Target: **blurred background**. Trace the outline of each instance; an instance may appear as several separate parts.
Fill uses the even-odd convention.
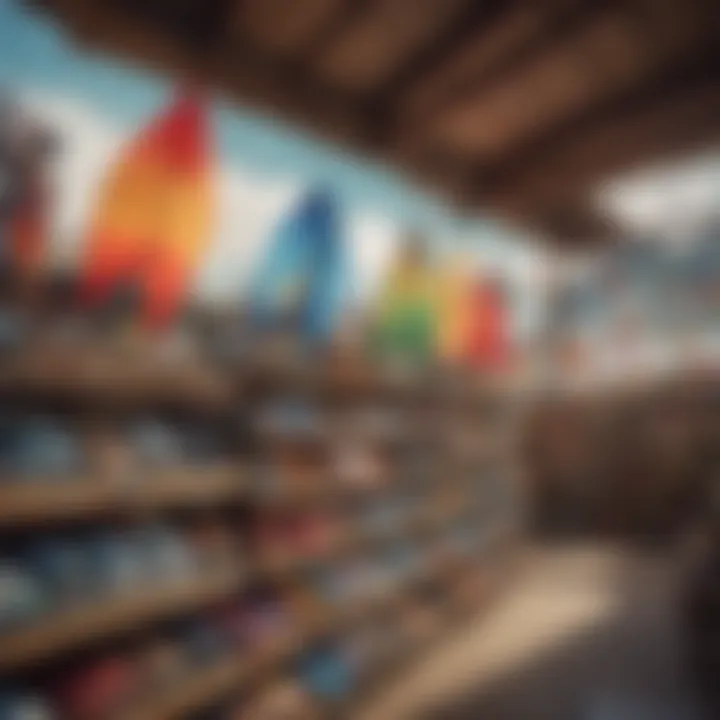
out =
[[[307,720],[311,718],[549,720],[710,720],[720,714],[720,546],[715,485],[720,465],[720,13],[714,1],[662,0],[512,2],[461,0],[0,0],[0,720],[189,718]]]

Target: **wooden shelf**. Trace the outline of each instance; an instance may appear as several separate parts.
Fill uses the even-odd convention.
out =
[[[247,661],[239,657],[233,656],[210,667],[184,677],[181,682],[173,683],[172,689],[136,706],[123,716],[121,720],[169,720],[186,716],[194,711],[210,705],[215,701],[232,693],[234,689],[239,689],[251,678],[251,667]]]
[[[50,349],[40,347],[29,349],[14,357],[3,359],[0,363],[0,389],[13,392],[48,393],[73,397],[95,398],[122,403],[165,401],[169,400],[192,404],[207,404],[211,406],[223,406],[238,395],[237,389],[228,376],[217,368],[193,362],[181,363],[152,358],[141,352],[100,351],[93,347],[84,348]]]
[[[114,482],[104,479],[81,479],[70,481],[16,482],[6,483],[0,486],[0,527],[64,521],[109,513],[124,513],[136,511],[187,508],[229,502],[239,499],[244,493],[241,467],[232,463],[215,466],[154,471],[149,478],[142,472],[133,482]]]
[[[0,670],[15,669],[35,664],[62,652],[66,652],[102,638],[108,637],[156,620],[189,611],[230,594],[242,587],[243,579],[238,575],[226,575],[212,579],[182,583],[156,589],[149,593],[127,595],[102,604],[76,608],[51,615],[28,627],[3,636],[0,648]],[[358,613],[358,606],[351,606],[331,614],[335,622]],[[411,518],[410,524],[416,523],[415,531],[423,530],[428,518]],[[379,602],[375,600],[360,602],[360,612],[365,612],[368,606]],[[276,574],[280,572],[276,567],[265,571]],[[371,542],[382,542],[384,538],[373,538]],[[445,511],[443,520],[451,515]],[[399,534],[394,532],[386,541]],[[325,562],[333,560],[332,554]],[[439,520],[432,519],[433,526]],[[404,524],[403,531],[409,530]]]
[[[0,361],[0,390],[40,393],[48,392],[81,397],[101,397],[107,401],[115,399],[124,402],[171,400],[193,404],[206,403],[227,408],[247,389],[250,394],[282,393],[289,391],[305,392],[317,397],[358,397],[391,400],[410,398],[436,398],[456,404],[471,404],[481,401],[522,399],[531,391],[530,383],[511,378],[459,378],[413,374],[406,377],[393,375],[376,368],[362,368],[356,372],[330,366],[317,367],[244,365],[233,370],[199,359],[169,360],[146,348],[99,348],[95,345],[71,347],[44,347],[41,343]]]
[[[133,709],[121,720],[176,720],[187,716],[219,701],[251,683],[258,684],[277,675],[285,664],[309,642],[320,634],[337,630],[383,609],[400,608],[419,584],[434,578],[452,577],[455,570],[431,565],[391,590],[346,604],[338,609],[319,608],[300,623],[297,632],[293,633],[269,652],[252,658],[239,654],[221,661],[209,668],[196,671],[181,682],[174,684],[172,690],[164,692]]]
[[[419,377],[395,380],[374,372],[356,375],[301,369],[257,371],[263,382],[254,385],[252,368],[237,372],[216,367],[167,365],[156,359],[87,355],[76,351],[61,358],[36,352],[11,360],[0,360],[0,389],[11,397],[42,393],[97,403],[108,408],[167,401],[229,409],[245,391],[251,399],[291,390],[308,391],[324,401],[329,395],[392,402],[436,398],[456,404],[499,399],[513,400],[508,388],[479,384],[463,393],[459,386],[436,384]],[[444,458],[434,486],[457,483],[457,492],[430,496],[392,525],[372,532],[356,523],[349,526],[337,544],[321,557],[303,558],[290,556],[277,563],[261,563],[257,557],[246,573],[208,577],[110,598],[99,604],[73,608],[40,618],[36,623],[0,637],[0,673],[32,668],[67,653],[143,628],[161,620],[192,613],[233,594],[261,575],[279,580],[313,563],[333,566],[354,553],[371,552],[407,537],[416,540],[438,537],[456,519],[468,515],[476,478],[455,477]],[[396,483],[367,490],[336,483],[328,470],[328,488],[317,488],[301,497],[288,482],[286,492],[267,498],[247,480],[247,467],[232,463],[208,467],[188,467],[140,473],[133,483],[115,482],[107,478],[80,478],[72,482],[16,483],[0,485],[0,529],[70,521],[110,514],[129,514],[218,505],[244,499],[258,507],[280,505],[295,507],[342,501],[352,503],[356,495],[381,499],[387,491],[399,488]],[[250,689],[278,675],[307,643],[324,634],[346,630],[375,613],[398,613],[424,581],[450,582],[466,565],[449,550],[440,556],[432,552],[416,558],[426,563],[419,572],[383,589],[334,605],[320,600],[308,602],[294,632],[261,653],[237,652],[207,667],[196,668],[133,707],[123,720],[170,720],[186,717],[246,688]],[[374,443],[396,443],[405,440],[403,433],[384,436],[366,428],[357,431]],[[268,444],[284,443],[288,438],[267,435]],[[333,441],[329,431],[315,440],[324,443]],[[402,487],[413,484],[402,476]]]
[[[514,400],[526,396],[532,389],[532,383],[530,378],[473,376],[458,378],[441,374],[436,375],[419,372],[404,374],[392,373],[377,367],[360,367],[356,368],[303,366],[278,363],[268,363],[263,366],[256,364],[237,369],[236,373],[249,387],[259,389],[262,395],[267,389],[280,393],[291,391],[305,392],[315,396],[336,397],[340,396],[395,400],[412,397],[425,398],[438,398],[461,404],[469,404],[490,399],[499,400]]]
[[[307,557],[290,555],[278,558],[277,561],[259,563],[251,574],[260,576],[277,578],[291,574],[302,568],[314,565],[328,565],[341,561],[351,554],[372,548],[379,548],[392,543],[401,537],[418,537],[441,527],[459,514],[458,508],[433,508],[424,507],[412,513],[391,528],[375,531],[370,531],[361,527],[349,529],[332,548],[325,552]]]
[[[289,660],[314,638],[323,633],[338,629],[348,623],[355,622],[370,613],[401,603],[412,589],[423,579],[437,575],[439,571],[434,569],[420,573],[391,592],[385,593],[348,604],[336,610],[319,610],[299,623],[298,630],[265,654],[251,658],[238,654],[221,661],[208,668],[194,672],[181,682],[175,683],[172,689],[146,701],[123,716],[122,720],[174,720],[185,717],[206,707],[251,683],[260,683],[276,675]]]
[[[147,592],[122,595],[100,604],[74,607],[70,610],[53,614],[31,625],[0,637],[0,671],[14,670],[34,665],[63,652],[67,652],[98,640],[131,630],[156,620],[184,613],[226,596],[242,587],[243,579],[238,573],[200,580],[172,584]]]

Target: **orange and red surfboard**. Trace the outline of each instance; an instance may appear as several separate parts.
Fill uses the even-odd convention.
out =
[[[138,282],[143,300],[143,318],[148,325],[159,327],[170,322],[183,303],[192,275],[211,239],[213,207],[213,166],[209,124],[203,104],[190,93],[179,96],[129,143],[107,176],[89,233],[85,270],[84,295],[90,303],[103,303],[122,282]]]

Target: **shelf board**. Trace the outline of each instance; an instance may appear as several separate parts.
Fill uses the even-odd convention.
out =
[[[80,606],[48,616],[29,626],[4,635],[0,639],[0,671],[15,670],[42,662],[58,654],[79,648],[89,643],[137,628],[153,621],[190,611],[228,595],[242,587],[243,578],[239,573],[222,575],[206,579],[174,583],[146,592],[121,595],[106,602],[85,607]]]
[[[382,609],[400,608],[419,584],[432,578],[444,578],[451,580],[454,575],[454,568],[431,565],[391,590],[352,602],[336,609],[318,607],[300,622],[297,631],[279,643],[269,652],[253,658],[248,658],[241,654],[223,660],[209,668],[195,672],[184,681],[176,684],[170,692],[163,693],[131,711],[123,720],[176,720],[203,709],[251,683],[257,685],[277,675],[286,663],[314,638],[325,632],[336,631]]]
[[[261,562],[256,565],[253,575],[279,578],[290,575],[306,567],[322,565],[331,565],[341,561],[354,553],[387,546],[404,537],[418,538],[439,527],[457,515],[457,509],[443,509],[443,513],[438,513],[437,508],[423,507],[402,520],[392,528],[374,531],[359,527],[352,527],[346,532],[326,551],[314,554],[294,556],[291,554],[280,556],[274,561]]]
[[[99,351],[95,348],[81,348],[51,349],[39,347],[2,360],[0,364],[0,389],[13,392],[50,393],[80,397],[101,398],[106,401],[116,400],[122,403],[140,401],[176,400],[193,404],[227,405],[230,399],[237,397],[237,389],[226,374],[213,367],[193,362],[168,362],[159,358],[149,359],[146,354],[138,352],[124,354],[118,351]]]
[[[319,367],[268,362],[262,366],[257,363],[237,369],[236,374],[252,388],[258,389],[259,393],[295,391],[332,397],[341,396],[390,399],[394,400],[412,397],[428,399],[435,398],[470,404],[490,399],[511,401],[526,396],[533,388],[529,379],[522,379],[512,376],[507,377],[435,375],[423,372],[393,373],[378,367],[367,366],[351,368],[327,366]]]
[[[408,593],[421,579],[436,576],[440,572],[435,568],[417,575],[392,591],[369,597],[334,610],[318,609],[299,623],[298,630],[272,649],[253,658],[248,658],[243,654],[234,655],[211,666],[194,672],[181,682],[175,683],[171,691],[163,692],[133,708],[121,720],[176,720],[203,709],[251,683],[257,684],[276,676],[283,666],[309,642],[320,634],[340,628],[384,607],[392,607],[404,601]]]
[[[240,657],[234,656],[217,663],[210,667],[184,677],[181,682],[174,683],[170,691],[163,692],[145,702],[135,706],[126,714],[122,716],[122,720],[169,720],[186,716],[194,711],[210,705],[215,701],[231,693],[235,688],[240,689],[251,677],[251,668],[248,662]]]
[[[113,482],[103,478],[28,482],[11,482],[0,485],[0,527],[64,521],[108,513],[124,513],[136,511],[187,508],[229,502],[240,498],[244,491],[241,466],[230,464],[208,467],[187,467],[142,473],[132,482]]]

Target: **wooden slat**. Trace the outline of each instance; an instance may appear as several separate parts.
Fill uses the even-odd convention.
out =
[[[432,40],[438,29],[463,6],[465,0],[445,0],[440,3],[435,0],[372,0],[363,14],[351,25],[335,37],[327,49],[318,60],[318,68],[321,75],[334,83],[365,91],[376,88],[390,76],[410,54],[424,44]]]
[[[254,687],[278,674],[290,659],[317,636],[333,630],[337,631],[385,608],[402,608],[408,597],[419,584],[435,578],[451,580],[455,575],[455,567],[442,567],[432,564],[391,591],[366,598],[337,609],[319,607],[309,612],[299,623],[296,631],[261,656],[235,655],[206,669],[200,669],[170,690],[142,702],[131,709],[121,720],[177,720],[199,711],[248,686]],[[500,530],[494,540],[494,544],[500,544],[507,540]],[[504,564],[501,569],[507,574],[509,565]]]
[[[114,482],[101,478],[92,478],[72,480],[4,482],[0,487],[0,527],[6,527],[92,517],[102,513],[123,513],[140,511],[195,507],[229,502],[240,498],[245,491],[240,466],[229,464],[214,467],[155,470],[148,479],[136,478],[129,482]]]
[[[433,141],[448,152],[458,154],[474,153],[485,162],[510,150],[527,136],[537,134],[572,112],[577,112],[621,86],[639,80],[651,65],[649,50],[643,40],[642,31],[621,5],[598,5],[590,11],[580,6],[571,14],[561,15],[547,31],[548,37],[537,40],[518,55],[526,58],[524,63],[514,59],[503,72],[479,79],[464,92],[454,94],[453,102],[446,102],[435,114],[438,120],[427,121],[404,140],[417,145]],[[596,54],[606,54],[610,48],[617,53],[612,72],[596,58]]]
[[[277,675],[285,663],[318,635],[354,622],[378,609],[398,602],[405,592],[419,581],[419,577],[413,579],[398,592],[380,595],[347,605],[337,610],[318,609],[302,619],[296,631],[264,655],[249,657],[244,653],[221,661],[209,668],[199,670],[168,692],[164,692],[133,707],[121,720],[176,720],[198,711],[251,684],[255,685]],[[436,574],[436,569],[421,575],[425,577]]]
[[[482,24],[475,30],[475,34],[458,47],[454,48],[452,54],[414,82],[404,91],[400,89],[397,105],[399,118],[408,126],[418,116],[425,117],[430,109],[441,106],[445,98],[465,87],[482,72],[486,72],[516,52],[533,37],[544,29],[548,21],[548,7],[543,4],[525,3],[516,8],[508,9],[487,28]]]
[[[587,35],[577,39],[577,51],[588,57],[598,71],[595,97],[586,107],[578,107],[557,120],[548,128],[540,128],[517,143],[505,157],[498,160],[498,166],[506,165],[506,169],[484,165],[482,171],[487,177],[487,185],[498,186],[498,174],[509,175],[508,167],[514,165],[518,170],[532,164],[535,153],[542,150],[550,155],[554,143],[558,148],[577,142],[576,148],[593,146],[594,142],[586,136],[592,126],[596,128],[614,121],[632,105],[632,112],[641,112],[643,103],[649,107],[664,102],[666,96],[682,97],[686,92],[692,92],[693,72],[705,73],[704,66],[712,54],[716,31],[698,28],[698,18],[691,25],[695,32],[692,52],[689,56],[687,42],[672,45],[657,43],[650,27],[637,27],[637,20],[626,14],[624,23],[619,20],[616,13],[608,12],[590,27]],[[655,109],[644,114],[649,126],[654,120]],[[681,27],[678,34],[686,38],[692,30]],[[553,158],[546,158],[543,163],[548,168],[548,162],[556,163]],[[627,144],[617,146],[623,153],[627,151]],[[683,66],[690,66],[688,71],[682,70]],[[678,74],[683,80],[673,80]],[[633,47],[643,47],[641,52]]]
[[[182,682],[174,683],[171,691],[163,693],[135,706],[123,716],[123,720],[172,720],[176,718],[186,717],[193,712],[208,706],[241,689],[251,677],[251,666],[243,657],[234,656],[209,668],[202,668],[188,677],[183,678]]]
[[[34,665],[61,653],[76,649],[90,643],[135,629],[147,623],[191,611],[203,605],[222,598],[242,587],[242,577],[238,575],[224,575],[219,577],[173,584],[148,591],[116,596],[104,603],[84,607],[80,605],[67,611],[59,612],[40,620],[31,626],[3,635],[0,641],[0,670],[7,671]]]
[[[465,105],[448,114],[436,131],[445,137],[445,144],[456,150],[473,150],[485,157],[496,157],[523,142],[526,137],[537,135],[560,121],[570,113],[578,113],[591,104],[598,106],[605,98],[639,84],[657,67],[658,58],[637,18],[622,5],[611,3],[585,18],[571,33],[558,38],[555,44],[533,62],[487,94],[480,93]]]
[[[91,0],[51,0],[53,10],[61,16],[86,50],[100,49],[151,67],[156,71],[172,73],[192,82],[223,88],[230,97],[274,113],[280,108],[284,115],[316,132],[320,131],[328,137],[361,146],[365,135],[365,122],[355,97],[341,93],[302,71],[295,61],[284,62],[270,53],[263,53],[228,32],[211,44],[199,49],[157,27],[108,3]]]
[[[585,106],[598,89],[592,68],[580,58],[573,57],[561,46],[556,46],[515,77],[448,113],[434,129],[438,142],[457,154],[470,152],[483,159],[499,156],[508,151],[518,139],[551,125],[555,119],[576,108]],[[542,94],[532,91],[540,87],[544,88]]]
[[[124,355],[116,352],[96,352],[83,348],[60,352],[41,347],[32,347],[19,356],[0,361],[0,390],[17,392],[25,390],[68,394],[74,397],[100,396],[121,402],[168,400],[222,406],[231,396],[232,387],[224,376],[209,367],[190,363],[174,364],[158,359],[154,362],[144,358],[142,352]]]
[[[578,193],[625,166],[630,161],[638,163],[682,149],[706,145],[718,141],[720,117],[720,85],[716,71],[720,57],[661,80],[638,94],[624,97],[601,111],[590,112],[565,129],[539,139],[505,167],[487,177],[484,192],[493,195],[491,202],[503,203],[502,194],[509,200],[515,198],[533,198],[540,204],[569,193]]]
[[[347,2],[347,0],[305,0],[301,3],[296,0],[243,0],[236,4],[232,25],[240,38],[248,38],[260,48],[283,55],[292,54],[306,47],[309,42]]]

